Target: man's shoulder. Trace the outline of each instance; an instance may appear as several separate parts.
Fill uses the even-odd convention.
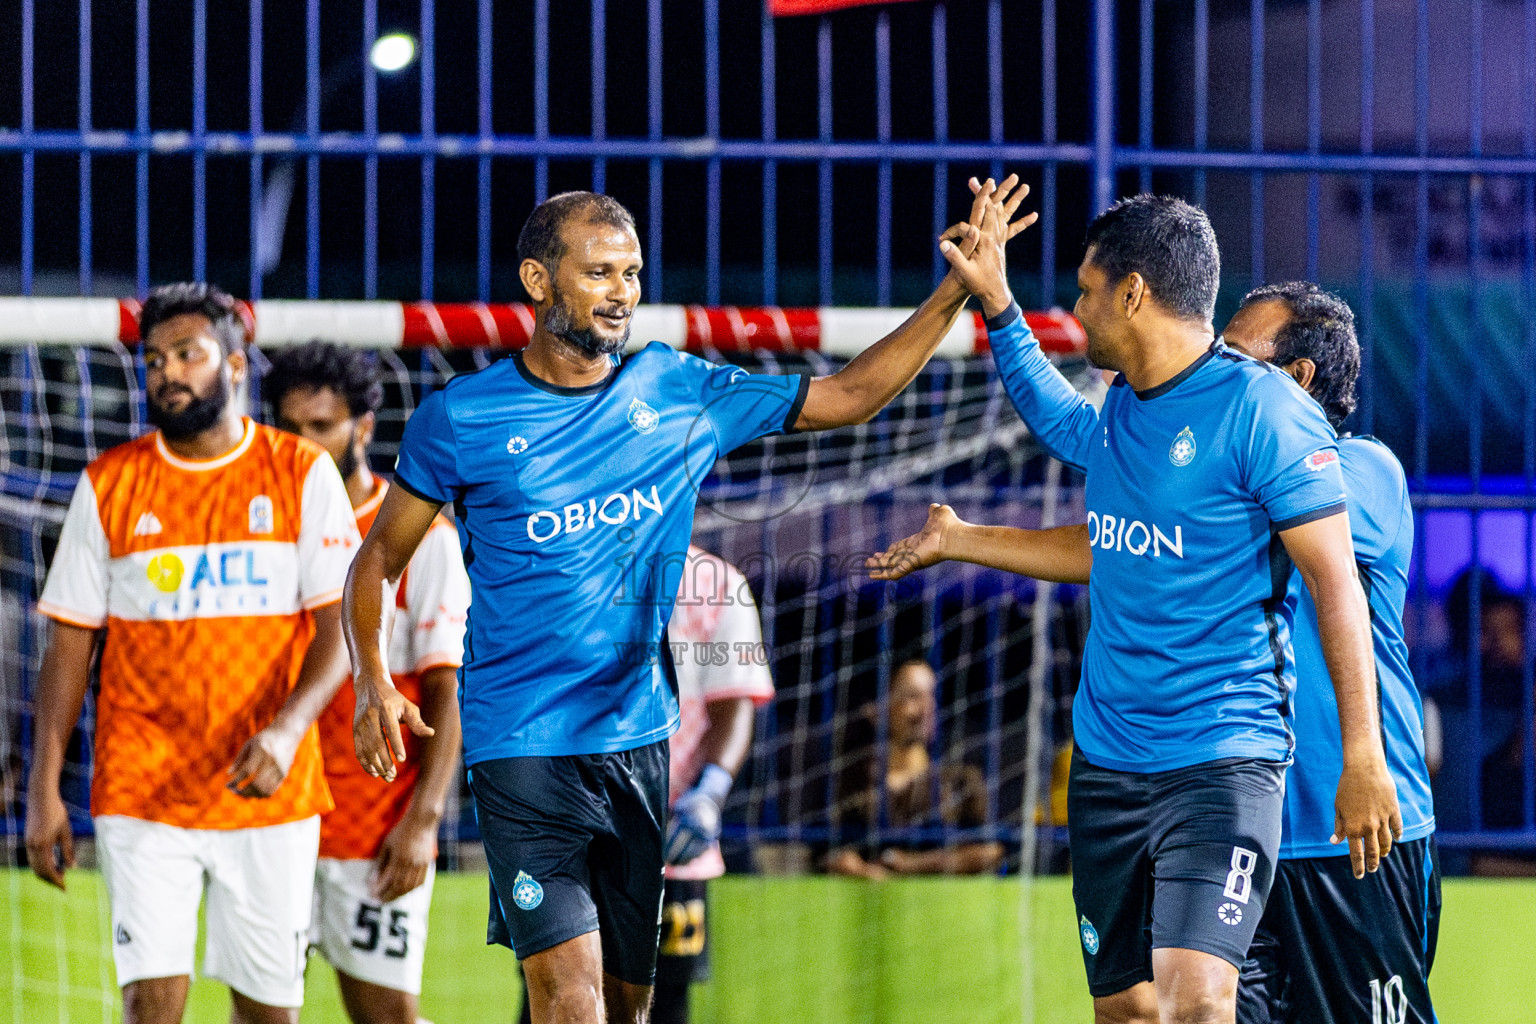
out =
[[[156,457],[156,445],[157,431],[150,431],[135,439],[116,445],[100,454],[84,468],[91,480],[99,485],[104,479],[119,477],[125,474],[132,473],[147,460]]]
[[[275,465],[292,469],[297,477],[303,478],[322,456],[328,457],[325,449],[316,442],[265,424],[254,424],[252,450]]]

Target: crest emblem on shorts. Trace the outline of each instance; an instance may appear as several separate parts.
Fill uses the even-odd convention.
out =
[[[1223,904],[1216,910],[1219,918],[1225,925],[1236,926],[1241,923],[1243,916],[1242,908],[1234,903],[1228,902]]]
[[[517,455],[521,454],[527,450],[529,446],[529,442],[526,437],[519,435],[512,435],[507,442],[507,452],[512,455]]]
[[[635,430],[642,434],[649,434],[655,430],[659,422],[659,413],[653,408],[639,398],[633,398],[628,410],[628,421]]]
[[[514,881],[513,892],[513,900],[518,907],[525,911],[530,911],[538,907],[542,903],[543,893],[541,885],[525,872],[519,871]]]
[[[131,936],[122,924],[118,924],[115,931],[115,941],[117,945],[128,945],[132,941]]]
[[[1086,952],[1095,956],[1100,946],[1099,936],[1094,926],[1086,917],[1082,915],[1079,926],[1081,942]]]
[[[1170,461],[1176,466],[1182,467],[1188,465],[1195,456],[1197,448],[1195,437],[1187,425],[1175,438],[1169,452]]]
[[[274,525],[273,506],[270,497],[264,494],[259,494],[250,501],[248,508],[248,532],[255,534],[269,534],[274,532]]]

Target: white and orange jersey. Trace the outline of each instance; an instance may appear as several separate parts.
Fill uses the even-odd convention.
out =
[[[306,734],[283,785],[268,799],[244,799],[225,788],[227,770],[245,741],[270,723],[294,688],[314,630],[312,610],[339,600],[359,538],[343,483],[329,455],[320,446],[247,419],[241,442],[216,460],[189,461],[173,455],[157,432],[111,449],[89,465],[76,487],[38,609],[48,616],[84,628],[104,628],[91,813],[135,817],[188,828],[219,829],[255,827],[297,820],[330,809],[316,729]]]
[[[761,705],[773,699],[774,687],[766,656],[757,608],[743,574],[723,559],[691,544],[668,631],[678,683],[681,725],[670,741],[669,805],[696,782],[704,766],[700,745],[709,728],[707,704],[712,701],[746,697]],[[669,879],[707,879],[724,874],[724,864],[717,844],[690,863],[665,869]]]
[[[445,517],[437,516],[397,584],[386,658],[395,687],[417,706],[421,701],[420,675],[432,668],[461,666],[471,588],[463,562],[456,529]],[[389,832],[407,811],[419,772],[421,744],[408,729],[401,729],[406,746],[406,761],[398,765],[393,783],[369,776],[356,759],[353,731],[355,696],[351,685],[344,685],[318,720],[326,776],[336,807],[321,820],[320,857],[352,860],[373,857]],[[354,510],[359,531],[365,535],[371,527],[389,484],[377,477],[373,493]]]

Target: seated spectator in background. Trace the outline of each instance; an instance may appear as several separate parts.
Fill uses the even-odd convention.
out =
[[[1522,596],[1505,591],[1493,575],[1484,570],[1478,589],[1480,603],[1478,644],[1480,672],[1479,713],[1475,713],[1470,684],[1472,572],[1468,571],[1456,580],[1444,605],[1452,644],[1431,688],[1442,719],[1444,766],[1435,779],[1437,815],[1447,828],[1523,828],[1524,818],[1524,761],[1531,756],[1524,745],[1528,726],[1523,720],[1526,654],[1526,612]],[[1473,787],[1480,791],[1481,815],[1475,820],[1469,812]]]
[[[862,831],[867,837],[858,845],[834,846],[827,856],[827,872],[878,880],[893,874],[975,874],[996,870],[1003,858],[1003,845],[994,841],[947,844],[936,842],[882,842],[879,827],[901,830],[917,828],[948,829],[974,828],[986,824],[987,791],[981,772],[969,764],[933,765],[929,749],[935,733],[937,680],[932,668],[921,659],[903,661],[893,672],[886,709],[887,754],[881,779],[881,760],[873,716],[857,720],[844,742],[852,763],[842,773],[832,817],[834,832],[845,840]],[[880,820],[882,796],[886,819]]]

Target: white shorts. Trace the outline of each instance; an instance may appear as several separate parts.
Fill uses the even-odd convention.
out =
[[[280,825],[230,830],[197,830],[121,816],[95,817],[98,858],[111,904],[114,961],[119,987],[141,979],[192,975],[194,966],[198,905],[206,890],[206,942],[203,973],[262,1005],[297,1008],[303,1004],[303,974],[319,835],[319,816]]]
[[[429,866],[424,883],[393,902],[381,904],[370,891],[369,882],[375,865],[371,859],[340,859],[321,858],[316,868],[310,942],[334,969],[359,980],[415,995],[420,993],[431,898],[436,866]]]

